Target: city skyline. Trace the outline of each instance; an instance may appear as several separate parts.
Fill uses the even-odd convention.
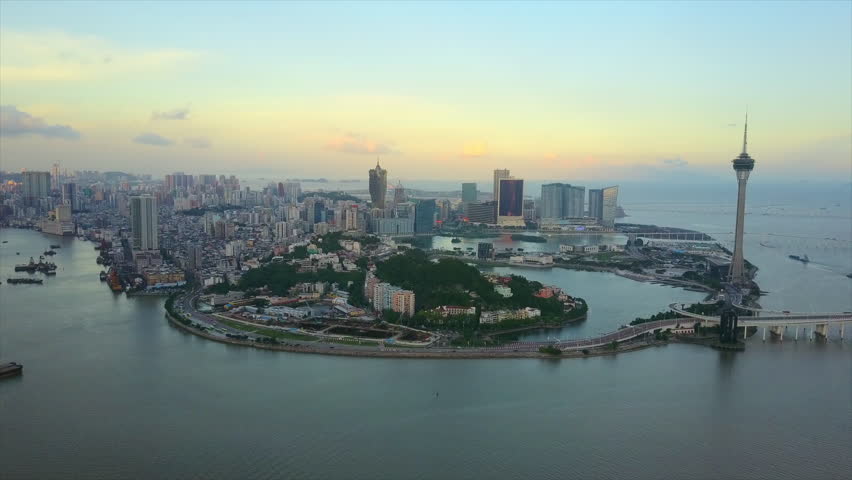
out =
[[[823,3],[819,9],[804,3],[610,6],[579,4],[520,6],[337,6],[282,4],[236,11],[223,4],[196,11],[189,2],[169,5],[171,15],[162,15],[165,6],[54,4],[47,11],[36,4],[5,2],[0,7],[0,78],[3,88],[1,155],[4,170],[49,169],[56,162],[69,169],[121,170],[132,164],[158,176],[173,170],[284,172],[294,176],[322,176],[331,171],[343,178],[356,178],[377,154],[396,178],[468,179],[498,164],[527,179],[568,176],[585,181],[693,177],[698,174],[727,179],[726,146],[740,134],[740,114],[747,104],[761,127],[751,134],[764,150],[765,180],[825,180],[848,176],[850,149],[850,71],[841,59],[849,59],[849,3]],[[439,28],[458,49],[437,56],[430,43],[395,34],[415,26],[431,31]],[[217,25],[231,43],[210,40],[210,30],[172,26],[190,13],[201,24]],[[323,20],[336,33],[325,40],[311,30]],[[609,38],[582,42],[607,25]],[[141,20],[155,18],[161,27],[157,36]],[[753,40],[727,34],[739,24]],[[823,83],[815,90],[808,79],[817,71]],[[529,50],[539,53],[529,60],[518,53]],[[286,59],[275,66],[266,60],[273,56]],[[538,25],[537,32],[513,24]],[[756,25],[748,19],[757,17],[767,20]],[[625,21],[639,14],[644,22]],[[458,19],[446,25],[448,13]]]

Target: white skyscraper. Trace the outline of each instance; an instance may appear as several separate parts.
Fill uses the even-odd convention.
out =
[[[132,245],[134,250],[159,250],[158,235],[158,211],[156,197],[146,195],[131,197],[130,202],[131,225],[132,235]]]

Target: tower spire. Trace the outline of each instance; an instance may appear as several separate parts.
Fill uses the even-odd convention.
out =
[[[745,117],[745,125],[744,129],[743,146],[742,153],[747,153],[747,136],[748,116],[748,112],[746,112]]]

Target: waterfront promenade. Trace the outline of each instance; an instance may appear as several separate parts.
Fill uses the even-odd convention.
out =
[[[451,347],[435,346],[434,340],[419,346],[402,344],[370,343],[353,344],[354,337],[345,343],[339,342],[340,338],[318,338],[306,340],[296,338],[273,344],[229,337],[234,335],[243,336],[251,332],[231,327],[219,317],[198,311],[194,305],[201,292],[194,291],[177,299],[180,309],[191,321],[209,328],[208,332],[183,324],[169,315],[172,324],[192,333],[219,342],[276,350],[310,353],[320,353],[353,356],[370,356],[415,358],[490,358],[513,357],[549,357],[553,355],[538,352],[541,347],[555,347],[567,354],[574,352],[601,354],[611,354],[649,344],[648,342],[630,345],[628,349],[611,348],[613,342],[620,344],[652,335],[657,331],[683,326],[692,327],[697,320],[686,315],[678,318],[649,322],[623,328],[589,338],[565,340],[521,341],[486,347]],[[311,333],[290,329],[294,335],[315,335]],[[709,317],[701,323],[717,323],[719,318]]]

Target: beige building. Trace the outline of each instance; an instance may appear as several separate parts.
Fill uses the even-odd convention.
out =
[[[394,293],[392,297],[392,310],[407,316],[413,317],[415,310],[415,296],[414,292],[407,290],[401,290]]]

